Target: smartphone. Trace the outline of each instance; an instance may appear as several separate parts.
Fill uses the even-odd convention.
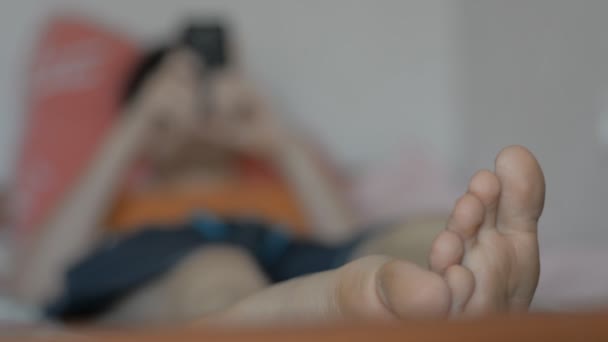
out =
[[[203,20],[191,23],[185,27],[182,33],[181,42],[195,51],[199,57],[203,60],[204,64],[208,70],[215,70],[222,69],[228,65],[229,61],[229,56],[226,27],[219,21],[206,21]]]

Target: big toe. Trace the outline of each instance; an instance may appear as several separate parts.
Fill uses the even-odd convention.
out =
[[[437,274],[421,268],[415,264],[399,260],[393,260],[382,267],[378,274],[379,293],[382,300],[388,309],[398,318],[445,317],[448,313],[450,308],[451,298],[450,290],[445,280]]]
[[[501,227],[508,229],[521,229],[525,230],[536,229],[536,225],[520,224],[519,223],[535,222],[539,219],[543,209],[545,194],[545,182],[542,170],[538,162],[531,152],[524,147],[520,146],[511,146],[502,150],[495,161],[496,173],[502,185],[502,191],[500,196],[498,212],[498,222]]]
[[[370,256],[359,259],[344,266],[339,271],[339,278],[336,289],[338,310],[342,316],[347,318],[396,319],[430,317],[445,317],[449,312],[451,300],[450,290],[445,280],[438,274],[424,269],[410,262],[378,256]]]

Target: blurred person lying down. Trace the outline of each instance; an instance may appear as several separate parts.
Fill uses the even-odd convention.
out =
[[[246,84],[236,67],[212,73],[184,46],[154,52],[145,60],[133,78],[124,113],[82,179],[49,220],[19,279],[18,292],[23,300],[45,307],[52,318],[90,318],[103,322],[126,323],[195,321],[205,323],[314,322],[350,319],[394,320],[415,317],[442,317],[526,310],[531,302],[539,276],[537,225],[544,203],[544,177],[535,157],[523,147],[509,146],[498,155],[494,171],[480,170],[471,180],[466,193],[458,200],[444,229],[437,234],[428,252],[429,268],[408,260],[408,250],[389,250],[385,242],[404,241],[404,229],[392,229],[349,239],[348,235],[355,223],[337,186],[296,133],[280,123],[265,101]],[[205,192],[204,200],[182,212],[163,213],[163,205],[141,220],[115,209],[124,177],[134,163],[144,166],[145,174],[126,186],[135,192],[177,201],[185,194]],[[112,220],[143,226],[117,238],[100,239],[100,232],[109,214]],[[312,237],[295,234],[281,227],[306,222],[315,229]],[[254,182],[276,171],[284,182]],[[295,205],[283,203],[289,197],[281,197],[284,190],[293,191],[298,201]],[[234,205],[219,205],[212,200],[228,196]],[[263,213],[261,219],[243,215],[249,209]],[[283,206],[267,208],[267,198],[273,198]],[[249,174],[243,165],[254,165]]]

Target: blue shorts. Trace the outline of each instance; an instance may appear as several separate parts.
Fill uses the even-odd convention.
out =
[[[344,264],[363,237],[338,246],[330,246],[312,241],[293,238],[280,228],[259,220],[245,219],[220,219],[211,215],[199,215],[185,225],[178,227],[149,227],[129,236],[118,239],[109,239],[99,248],[71,268],[66,274],[65,289],[61,296],[46,309],[49,317],[63,319],[91,317],[109,310],[116,302],[149,282],[162,276],[190,253],[209,244],[222,244],[240,247],[248,251],[257,261],[260,267],[274,283],[308,274],[329,270]],[[199,271],[204,274],[205,269]]]

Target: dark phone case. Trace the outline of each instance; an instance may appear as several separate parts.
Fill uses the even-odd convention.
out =
[[[206,67],[210,69],[220,69],[224,67],[228,64],[228,55],[227,32],[225,25],[219,22],[209,22],[199,21],[188,25],[183,31],[182,36],[182,42],[194,50],[204,62]]]

